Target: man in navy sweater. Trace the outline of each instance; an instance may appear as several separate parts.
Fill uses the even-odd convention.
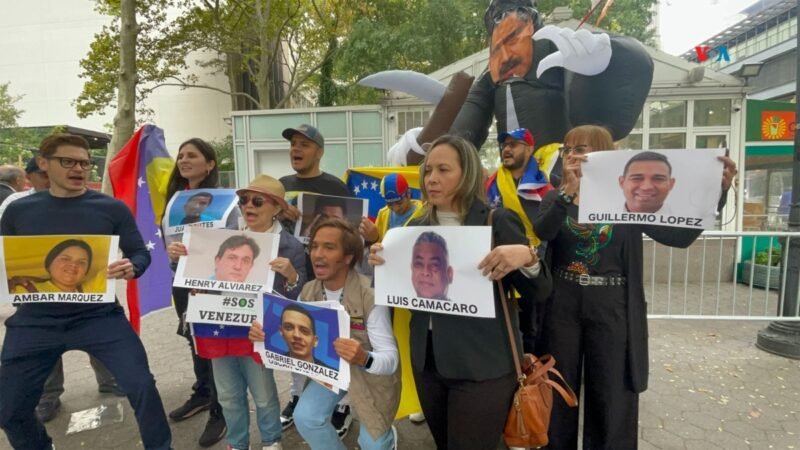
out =
[[[7,329],[0,359],[0,425],[14,449],[37,450],[53,450],[52,440],[34,412],[46,378],[63,353],[70,350],[82,350],[100,360],[114,376],[133,407],[145,450],[168,450],[171,446],[171,435],[160,396],[149,368],[144,347],[128,322],[119,303],[89,304],[49,303],[21,304],[5,324]],[[86,140],[79,136],[61,134],[48,137],[41,144],[38,166],[50,176],[50,189],[18,200],[9,205],[0,222],[0,232],[5,235],[118,235],[120,248],[125,257],[108,265],[107,277],[128,280],[141,275],[150,263],[150,257],[130,211],[122,202],[86,188],[86,182],[92,165]]]

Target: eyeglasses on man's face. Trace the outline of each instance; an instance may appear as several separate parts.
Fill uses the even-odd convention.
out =
[[[51,160],[58,160],[61,167],[67,169],[74,168],[78,164],[82,170],[89,170],[95,166],[95,163],[91,160],[79,160],[67,157],[51,156],[45,158]]]

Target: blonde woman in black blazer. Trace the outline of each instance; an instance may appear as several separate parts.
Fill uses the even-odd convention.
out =
[[[516,386],[515,371],[501,308],[499,291],[495,283],[494,298],[497,314],[496,318],[475,318],[418,311],[412,311],[410,343],[413,371],[422,408],[438,449],[494,449],[499,441]],[[471,144],[460,137],[445,135],[434,141],[420,168],[425,214],[408,225],[487,225],[490,211],[484,200],[481,167],[477,152]],[[528,245],[521,220],[512,212],[498,207],[492,216],[492,232],[496,246],[478,266],[493,280],[500,280],[505,291],[515,288],[524,297],[545,301],[551,289],[551,278]],[[372,246],[369,260],[372,265],[384,264],[379,243]],[[513,329],[518,331],[517,314],[511,313]],[[518,347],[522,348],[520,334],[515,332]],[[512,311],[516,311],[516,304],[511,302]]]

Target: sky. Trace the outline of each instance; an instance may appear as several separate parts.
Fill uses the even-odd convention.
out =
[[[661,49],[667,53],[675,55],[679,55],[744,18],[739,11],[761,0],[659,0],[660,6],[659,24],[661,37]]]

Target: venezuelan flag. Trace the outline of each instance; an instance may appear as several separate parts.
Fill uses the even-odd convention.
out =
[[[167,185],[174,163],[166,149],[163,130],[153,125],[145,125],[136,132],[109,164],[108,168],[109,176],[115,198],[121,200],[131,209],[140,232],[151,255],[151,264],[139,279],[130,280],[127,285],[127,299],[131,324],[135,331],[139,334],[141,317],[149,313],[171,305],[171,271],[161,232],[160,225],[166,202]]]
[[[383,178],[387,175],[394,173],[402,174],[408,183],[411,190],[412,199],[421,199],[421,194],[419,180],[419,167],[415,166],[408,167],[375,167],[353,168],[349,169],[345,175],[345,182],[348,188],[354,197],[365,199],[369,200],[369,207],[368,214],[370,219],[375,221],[379,211],[386,205],[380,193],[380,185]]]
[[[412,193],[412,198],[419,199],[421,195],[419,177],[419,167],[415,166],[408,167],[383,167],[355,168],[349,169],[345,176],[345,182],[354,197],[369,199],[369,217],[374,221],[380,209],[386,204],[380,194],[380,183],[384,176],[394,173],[402,174],[406,178]],[[394,334],[397,341],[401,364],[401,376],[402,386],[400,403],[396,418],[400,419],[416,412],[421,412],[411,365],[410,346],[410,325],[411,313],[408,309],[393,308],[393,324]]]

